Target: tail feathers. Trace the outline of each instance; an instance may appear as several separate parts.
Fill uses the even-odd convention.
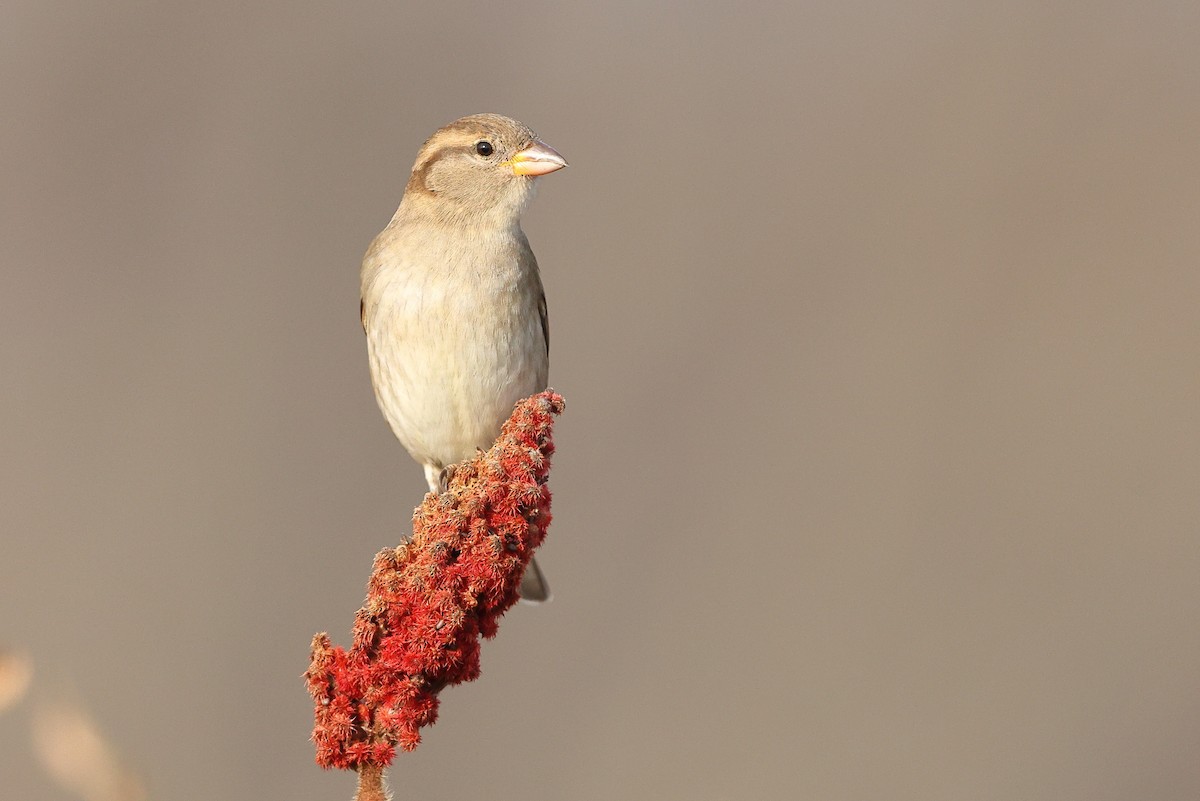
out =
[[[521,600],[528,603],[541,603],[549,600],[551,596],[548,584],[535,558],[530,563],[523,576],[519,589]]]

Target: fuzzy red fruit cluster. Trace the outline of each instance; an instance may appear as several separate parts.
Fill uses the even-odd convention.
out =
[[[447,686],[475,679],[480,673],[480,637],[495,636],[500,616],[516,602],[521,578],[550,523],[550,493],[546,484],[550,465],[553,419],[565,408],[562,396],[548,390],[519,403],[491,449],[456,467],[444,493],[428,495],[414,513],[412,540],[376,555],[364,606],[357,612],[350,649],[333,645],[325,632],[313,638],[311,664],[304,677],[315,703],[314,739],[317,763],[327,768],[375,768],[390,765],[397,747],[412,751],[420,742],[419,729],[436,721],[439,692]]]

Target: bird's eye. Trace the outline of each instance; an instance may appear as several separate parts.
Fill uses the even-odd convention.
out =
[[[487,141],[478,141],[475,146],[475,150],[480,156],[487,157],[493,154],[494,149],[491,143]]]

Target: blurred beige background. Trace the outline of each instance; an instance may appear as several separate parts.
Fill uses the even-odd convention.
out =
[[[1193,3],[991,3],[563,4],[548,2],[401,4],[62,2],[7,0],[0,12],[0,533],[0,646],[27,648],[37,669],[29,698],[0,715],[0,797],[67,800],[34,761],[28,723],[37,706],[64,697],[80,702],[157,799],[347,799],[354,780],[313,766],[310,705],[301,683],[310,635],[325,628],[345,644],[375,551],[400,539],[424,483],[373,405],[357,313],[358,260],[396,206],[417,146],[441,123],[489,109],[527,121],[572,162],[545,181],[525,224],[543,267],[553,326],[552,384],[568,397],[553,478],[556,521],[541,558],[557,596],[545,608],[515,608],[485,653],[481,680],[444,693],[441,721],[392,772],[397,799],[1194,799],[1200,796],[1200,379],[1200,7]]]

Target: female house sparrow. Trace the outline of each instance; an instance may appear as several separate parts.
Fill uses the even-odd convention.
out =
[[[535,257],[520,226],[520,216],[533,195],[535,178],[568,166],[566,161],[522,123],[493,113],[464,117],[436,131],[420,149],[398,211],[368,249],[361,268],[361,319],[367,338],[370,369],[376,399],[395,436],[424,470],[431,492],[443,488],[444,469],[491,446],[517,401],[547,387],[549,337],[546,303]],[[548,599],[548,588],[536,563],[532,561],[519,589],[524,600],[537,601]]]

